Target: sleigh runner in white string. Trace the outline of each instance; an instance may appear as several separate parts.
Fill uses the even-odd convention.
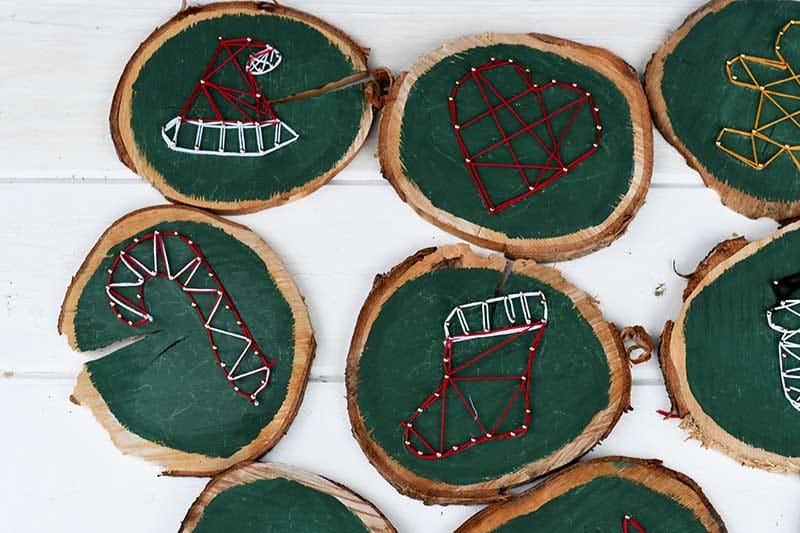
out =
[[[408,450],[423,459],[442,459],[476,445],[497,439],[515,438],[526,433],[531,422],[530,390],[532,365],[548,321],[547,299],[540,290],[510,294],[460,305],[452,309],[443,324],[444,331],[443,372],[441,385],[431,393],[409,418],[400,424],[404,429],[404,444]],[[474,398],[463,391],[465,385],[491,381],[509,382],[513,385],[508,389],[508,399],[498,417],[490,416],[491,421],[481,414],[484,398]],[[448,404],[448,393],[457,405],[456,409],[465,409],[475,425],[469,435],[453,435],[447,429],[446,408]],[[514,357],[521,349],[525,352],[518,360],[518,372],[500,375],[485,375],[480,363],[490,357]],[[425,435],[430,430],[420,428],[419,418],[435,406],[440,408],[439,425],[433,435]],[[462,357],[460,351],[470,354],[469,345],[479,340],[497,338],[491,346],[470,357]],[[509,420],[513,406],[523,412],[515,413],[519,423]],[[476,312],[481,323],[475,323]]]
[[[189,304],[197,313],[204,327],[211,350],[223,374],[235,392],[249,399],[254,405],[259,406],[258,395],[267,387],[274,362],[266,358],[199,246],[192,240],[177,232],[155,232],[136,238],[121,251],[108,270],[108,280],[105,289],[112,309],[119,320],[131,327],[137,327],[156,320],[148,311],[144,292],[147,282],[156,277],[164,278],[177,284],[188,298]],[[182,257],[175,271],[170,261],[170,255]],[[221,342],[223,338],[234,339],[233,345]]]
[[[800,411],[800,301],[797,297],[796,291],[800,288],[800,274],[796,274],[772,282],[772,289],[778,301],[766,314],[769,327],[781,334],[778,344],[778,356],[780,368],[781,384],[784,396],[793,408]]]
[[[256,78],[277,68],[283,58],[280,52],[269,44],[249,38],[225,39],[220,37],[218,46],[211,60],[176,117],[167,122],[161,129],[162,138],[171,150],[194,154],[241,157],[260,157],[276,151],[299,139],[299,134],[275,114]],[[224,74],[236,80],[237,86],[224,83],[219,78]]]

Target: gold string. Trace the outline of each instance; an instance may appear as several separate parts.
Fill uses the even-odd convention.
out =
[[[778,97],[800,101],[800,96],[780,92],[770,88],[778,85],[794,82],[800,84],[800,77],[781,53],[781,41],[786,31],[796,24],[800,24],[800,21],[792,20],[785,24],[777,35],[774,48],[777,60],[741,54],[727,61],[724,68],[731,84],[759,91],[759,99],[754,123],[751,131],[723,127],[716,139],[715,145],[726,153],[743,163],[758,171],[765,169],[782,154],[787,153],[792,159],[796,167],[800,170],[800,162],[794,152],[800,150],[800,145],[791,145],[779,142],[765,133],[769,128],[786,121],[790,121],[800,130],[800,122],[795,118],[800,114],[800,110],[789,112],[774,97]],[[789,76],[766,84],[761,84],[747,64],[756,64],[783,71],[788,71]],[[726,135],[737,135],[750,138],[752,151],[752,158],[737,152],[723,144],[723,140]],[[779,110],[783,116],[765,124],[760,124],[765,99]],[[775,146],[779,149],[774,155],[763,161],[758,158],[756,139]],[[747,81],[740,80],[732,71],[732,66],[739,64],[750,79]]]

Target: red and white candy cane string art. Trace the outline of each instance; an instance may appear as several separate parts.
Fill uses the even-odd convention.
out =
[[[106,290],[112,309],[119,320],[131,327],[137,327],[156,320],[148,311],[144,290],[147,282],[156,277],[164,278],[177,284],[187,296],[190,304],[194,308],[204,327],[211,350],[223,374],[235,392],[247,398],[255,405],[259,404],[257,397],[267,386],[275,361],[266,358],[199,246],[188,237],[178,232],[161,232],[157,230],[136,238],[118,253],[108,271]],[[181,255],[191,257],[186,263],[176,269],[171,265],[166,242],[173,246],[182,246]],[[251,376],[261,376],[258,384],[250,391],[242,390],[240,386],[242,380]],[[241,341],[241,347],[232,348],[226,341],[226,348],[218,346],[218,336]],[[234,322],[237,326],[233,331],[217,324]],[[201,295],[211,296],[210,303],[198,300]],[[211,280],[203,287],[199,280],[204,277]],[[248,370],[239,370],[243,366],[255,367]],[[247,360],[248,365],[242,365]]]

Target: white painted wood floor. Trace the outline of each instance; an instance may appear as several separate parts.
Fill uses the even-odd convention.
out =
[[[173,532],[208,479],[157,477],[155,469],[141,460],[121,455],[88,410],[67,401],[82,360],[55,331],[59,305],[71,277],[98,236],[113,220],[134,209],[165,202],[160,194],[118,162],[108,132],[107,112],[120,71],[139,42],[178,9],[179,1],[0,0],[0,225],[0,527],[0,531]],[[331,183],[305,200],[236,219],[259,233],[282,256],[307,300],[319,345],[307,394],[295,423],[267,459],[296,465],[341,481],[379,505],[401,532],[448,532],[476,511],[479,506],[427,506],[398,494],[368,463],[351,436],[344,403],[343,364],[356,315],[376,273],[385,271],[418,248],[458,241],[419,219],[395,194],[378,173],[374,135],[354,162]],[[698,0],[574,0],[428,1],[292,0],[291,5],[327,19],[372,49],[371,66],[386,65],[396,72],[409,68],[417,57],[449,39],[484,31],[549,33],[611,49],[642,72],[647,59],[669,32],[702,3]],[[558,265],[567,277],[598,299],[607,318],[619,325],[643,324],[654,335],[677,313],[684,282],[672,272],[673,259],[680,271],[691,271],[712,245],[736,233],[758,239],[777,228],[771,220],[749,220],[726,209],[657,133],[655,171],[647,201],[625,236],[606,249],[579,260]],[[590,456],[617,454],[659,459],[697,480],[734,533],[800,531],[800,478],[749,469],[686,438],[676,421],[664,421],[654,411],[669,406],[656,361],[634,368],[633,412],[624,415],[616,429]],[[662,297],[653,292],[661,282],[667,287]]]

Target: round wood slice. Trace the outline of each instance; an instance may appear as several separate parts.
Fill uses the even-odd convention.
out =
[[[278,443],[296,414],[306,385],[316,343],[304,302],[289,273],[273,250],[250,229],[192,208],[163,206],[139,210],[119,219],[102,235],[74,277],[62,305],[58,328],[74,349],[82,352],[105,349],[105,355],[95,353],[78,377],[72,400],[89,408],[121,451],[150,460],[172,475],[211,475],[243,460],[257,458]],[[136,286],[119,286],[137,282],[137,276],[145,281],[140,293]],[[154,246],[158,252],[158,265],[154,267]],[[206,263],[194,262],[202,253]],[[145,271],[159,273],[148,277]]]
[[[568,468],[509,501],[490,505],[479,512],[457,529],[457,533],[548,531],[552,533],[571,533],[579,531],[600,531],[608,533],[640,533],[669,531],[685,533],[724,533],[728,529],[696,483],[686,476],[662,466],[661,461],[636,459],[624,457],[607,457],[582,462]]]
[[[348,409],[353,433],[369,460],[401,493],[432,503],[466,503],[499,500],[509,497],[508,489],[553,471],[586,453],[610,432],[629,403],[631,378],[626,355],[616,327],[604,320],[594,300],[562,278],[558,271],[521,260],[510,266],[498,255],[480,259],[465,244],[421,250],[384,275],[377,277],[357,321],[348,356],[346,374]],[[465,307],[462,315],[472,333],[481,333],[468,339],[457,338],[463,331],[456,314],[449,314],[457,307],[499,296],[513,296],[512,301],[488,303],[485,327],[480,306]],[[529,322],[518,295],[540,291],[547,303],[537,296],[526,297]],[[450,316],[449,335],[444,334],[443,325]],[[452,351],[445,348],[452,339]]]
[[[292,532],[392,533],[396,531],[389,521],[374,505],[346,487],[324,477],[295,468],[275,463],[249,463],[234,467],[211,480],[189,510],[182,523],[179,533],[231,531]]]
[[[367,59],[365,51],[342,31],[309,14],[268,2],[222,2],[184,9],[159,28],[142,43],[128,63],[117,86],[110,115],[111,133],[121,162],[148,180],[170,200],[224,213],[244,213],[279,205],[305,196],[325,184],[351,160],[366,139],[374,113],[369,102]],[[270,45],[280,53],[280,63],[265,74],[253,76],[256,92],[245,74],[251,70],[245,54],[257,53],[238,44],[222,45],[230,40],[248,38]],[[255,128],[243,130],[244,156],[237,121],[256,121],[262,125],[269,115],[255,112],[256,97],[265,99],[275,116],[292,130],[280,129],[280,146],[274,150],[277,126],[262,128],[260,145]],[[183,115],[184,119],[205,117],[205,127],[182,120],[177,134],[171,121]],[[211,127],[218,116],[231,124],[222,141],[220,131]],[[184,107],[195,90],[200,91],[192,106]],[[167,143],[168,138],[187,151],[176,150]],[[199,86],[204,77],[209,78],[208,85]],[[226,93],[213,87],[233,88]],[[199,151],[192,151],[199,138]],[[219,116],[208,101],[213,100]]]
[[[800,248],[800,225],[794,223],[765,238],[748,244],[744,238],[725,241],[713,249],[691,277],[683,296],[684,302],[676,320],[667,322],[662,337],[660,360],[674,408],[682,418],[682,427],[689,429],[691,436],[747,465],[777,472],[800,472],[800,411],[796,402],[800,389],[795,383],[793,362],[798,361],[791,347],[795,316],[790,308],[774,309],[782,301],[790,302],[797,296],[789,292],[779,298],[773,289],[774,283],[797,273]],[[770,324],[787,328],[786,335],[772,328]]]
[[[380,121],[379,154],[383,175],[390,181],[401,198],[426,220],[472,243],[502,252],[509,257],[554,261],[580,256],[607,245],[623,233],[643,202],[649,186],[653,163],[652,126],[644,94],[635,70],[611,52],[546,35],[489,33],[457,39],[420,58],[410,71],[399,76],[390,93]],[[504,145],[501,131],[512,140]],[[502,107],[500,97],[514,105]],[[552,161],[556,156],[566,170]],[[544,170],[524,165],[547,166]]]
[[[702,177],[706,185],[717,192],[726,206],[751,218],[766,216],[780,221],[800,216],[800,151],[800,126],[781,109],[791,114],[798,110],[795,80],[786,81],[788,69],[796,69],[800,62],[800,26],[788,25],[792,20],[800,20],[800,3],[792,1],[778,2],[759,2],[728,0],[714,0],[692,13],[676,31],[670,35],[651,59],[646,70],[646,90],[655,123],[664,136]]]

